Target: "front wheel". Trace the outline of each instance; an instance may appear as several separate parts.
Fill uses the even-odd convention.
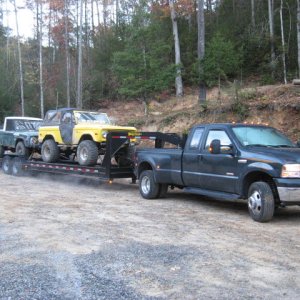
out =
[[[94,141],[89,140],[85,140],[81,142],[80,143],[77,149],[77,158],[80,165],[89,166],[96,165],[98,157],[98,148]]]
[[[253,220],[260,222],[266,222],[272,219],[274,214],[275,206],[275,202],[273,193],[271,188],[269,184],[265,182],[260,181],[252,183],[248,191],[248,207],[249,213]]]
[[[43,161],[49,163],[53,163],[58,161],[60,154],[59,148],[58,147],[56,143],[53,139],[48,139],[43,142],[41,150],[41,153]]]
[[[28,148],[24,145],[24,142],[20,141],[16,144],[15,153],[18,154],[20,156],[22,156],[26,158],[26,159],[29,158],[30,154],[30,149]]]
[[[151,170],[146,170],[142,172],[139,178],[139,189],[141,194],[143,198],[148,199],[155,199],[159,197],[160,189],[160,184],[156,183],[154,177],[153,171]]]

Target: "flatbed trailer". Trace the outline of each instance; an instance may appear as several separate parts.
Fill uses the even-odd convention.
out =
[[[137,141],[142,140],[151,140],[155,142],[155,148],[162,148],[165,142],[181,146],[181,138],[175,134],[166,134],[159,132],[140,132],[139,135],[133,136],[128,136],[126,132],[111,132],[107,134],[106,144],[106,151],[103,158],[102,163],[94,166],[82,166],[73,160],[62,160],[56,163],[46,163],[40,159],[36,159],[32,158],[26,159],[13,153],[7,154],[0,160],[0,165],[4,173],[9,175],[20,176],[24,175],[27,173],[47,173],[58,174],[91,178],[96,178],[103,180],[111,181],[118,178],[131,178],[133,183],[137,180],[134,170],[133,156],[129,161],[127,166],[120,166],[113,162],[113,159],[120,149],[124,147],[130,147],[130,142],[133,138]]]

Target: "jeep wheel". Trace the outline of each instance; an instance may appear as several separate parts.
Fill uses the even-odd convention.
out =
[[[44,162],[52,163],[53,162],[57,162],[60,154],[59,149],[56,143],[53,139],[49,139],[45,141],[44,141],[42,145],[41,152],[42,158]]]
[[[3,160],[2,161],[2,169],[5,174],[10,175],[12,172],[12,161],[11,157],[7,156],[4,156]]]
[[[0,158],[3,158],[5,151],[3,146],[1,144],[0,146]]]
[[[272,219],[274,214],[275,206],[274,196],[271,188],[269,184],[265,182],[260,181],[252,183],[248,191],[248,209],[252,219],[258,222],[266,222]]]
[[[159,197],[160,189],[160,184],[158,184],[156,183],[154,178],[153,171],[151,170],[146,170],[142,172],[139,179],[139,187],[140,193],[144,199],[155,199]]]
[[[98,148],[94,141],[88,140],[83,140],[79,145],[77,149],[77,158],[78,162],[80,165],[89,166],[96,165],[98,157]]]
[[[18,156],[22,156],[27,159],[28,157],[29,159],[30,153],[30,149],[26,147],[25,146],[23,141],[19,141],[16,145],[15,152]]]

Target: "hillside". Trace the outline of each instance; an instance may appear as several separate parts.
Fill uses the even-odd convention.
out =
[[[197,103],[197,90],[186,90],[186,94],[183,98],[178,100],[174,97],[157,97],[149,102],[148,109],[148,116],[145,116],[143,103],[135,100],[126,102],[119,101],[102,104],[99,109],[106,112],[114,119],[116,123],[124,125],[135,125],[139,130],[150,131],[174,132],[179,133],[185,132],[192,126],[197,123],[216,122],[244,122],[265,123],[270,125],[279,129],[295,141],[300,140],[300,86],[286,85],[274,85],[254,87],[250,85],[238,91],[232,86],[228,86],[219,93],[217,88],[212,89],[207,91],[207,107],[203,108]]]

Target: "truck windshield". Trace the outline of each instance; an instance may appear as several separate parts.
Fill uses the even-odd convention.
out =
[[[78,123],[87,123],[85,122],[94,123],[99,123],[105,125],[111,124],[111,123],[107,115],[108,114],[96,112],[82,112],[78,111],[74,113]]]
[[[284,135],[275,129],[270,127],[264,127],[244,126],[239,127],[232,127],[233,131],[237,138],[243,146],[251,146],[272,147],[295,147],[295,145]]]
[[[37,120],[17,119],[15,120],[8,120],[7,125],[7,130],[18,131],[37,131],[42,121]],[[10,121],[12,122],[9,122]]]

